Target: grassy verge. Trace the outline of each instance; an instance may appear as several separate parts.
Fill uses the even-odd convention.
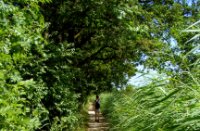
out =
[[[117,131],[121,130],[126,131],[179,131],[188,130],[186,131],[200,130],[200,112],[199,110],[200,106],[199,102],[200,94],[200,81],[193,74],[190,78],[189,74],[185,81],[179,80],[174,81],[167,84],[159,84],[159,82],[156,82],[146,87],[141,88],[130,91],[117,91],[109,94],[107,93],[101,95],[102,105],[102,111],[105,115],[110,123],[111,123],[112,129],[110,130]]]

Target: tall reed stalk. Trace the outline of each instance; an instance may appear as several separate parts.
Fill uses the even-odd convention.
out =
[[[170,78],[169,82],[157,81],[153,82],[147,86],[142,88],[133,89],[132,91],[118,91],[108,94],[102,94],[102,110],[108,119],[112,126],[111,130],[114,131],[191,131],[200,130],[200,66],[200,59],[199,54],[200,50],[200,46],[198,43],[192,50],[184,55],[181,59],[187,59],[187,56],[191,54],[197,55],[197,59],[192,63],[185,65],[187,70],[183,70],[177,74],[175,74],[180,76],[176,78]],[[197,34],[187,42],[191,42],[190,43],[194,41],[199,43],[200,29],[190,29],[199,25],[200,21],[199,21],[187,28],[184,32],[197,32]]]

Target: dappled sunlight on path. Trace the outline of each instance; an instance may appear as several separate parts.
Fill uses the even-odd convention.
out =
[[[86,131],[108,131],[109,127],[108,128],[108,124],[105,120],[105,119],[101,113],[100,114],[99,118],[99,122],[96,122],[95,119],[95,112],[93,106],[93,104],[91,103],[89,104],[88,115],[89,119],[88,124],[88,130]]]

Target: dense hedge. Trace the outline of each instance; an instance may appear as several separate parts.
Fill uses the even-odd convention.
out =
[[[57,72],[54,70],[49,68],[44,64],[49,58],[44,46],[48,46],[48,42],[43,38],[42,33],[46,25],[41,14],[39,12],[37,2],[45,2],[43,1],[19,1],[14,2],[10,1],[0,1],[0,73],[0,130],[4,131],[17,131],[48,130],[74,130],[79,122],[80,116],[77,114],[78,110],[78,100],[79,95],[69,90],[70,84],[67,85],[57,80],[49,81],[47,72]],[[52,74],[56,77],[56,73]]]

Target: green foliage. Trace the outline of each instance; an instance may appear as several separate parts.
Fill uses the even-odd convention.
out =
[[[49,45],[42,35],[44,29],[47,25],[44,21],[43,17],[39,11],[39,3],[43,3],[46,1],[39,1],[1,1],[0,4],[0,53],[1,58],[0,61],[0,65],[1,101],[1,107],[0,117],[1,121],[0,130],[28,130],[26,131],[34,130],[75,130],[80,116],[78,114],[79,104],[78,102],[79,94],[76,94],[70,90],[73,86],[70,81],[74,78],[69,67],[61,63],[57,63],[51,66],[48,62],[61,56],[64,57],[72,53],[71,52],[67,53],[58,52],[66,47],[63,46],[56,49],[54,54],[45,49]]]
[[[48,112],[41,103],[41,99],[47,94],[45,85],[42,80],[38,81],[34,81],[33,79],[23,79],[21,72],[23,64],[27,63],[31,63],[30,51],[32,45],[36,45],[42,42],[42,37],[40,33],[42,29],[40,23],[36,20],[40,17],[38,16],[34,18],[30,15],[31,8],[23,7],[25,8],[21,9],[17,6],[15,6],[9,2],[5,2],[1,1],[0,4],[0,57],[1,55],[0,64],[0,89],[1,87],[0,94],[0,104],[1,108],[0,113],[0,130],[17,130],[28,131],[38,129],[42,125],[41,121],[47,119]],[[34,25],[30,25],[33,21]]]
[[[73,84],[76,92],[83,94],[88,94],[92,91],[96,90],[100,91],[109,90],[113,87],[111,83],[115,83],[115,87],[122,87],[127,82],[128,78],[135,74],[136,70],[132,62],[138,61],[142,52],[150,51],[158,47],[154,42],[158,40],[151,40],[148,34],[150,30],[143,20],[138,18],[139,15],[145,15],[147,12],[140,7],[139,3],[132,1],[128,2],[115,0],[89,1],[61,1],[57,0],[49,4],[45,4],[41,5],[42,10],[45,20],[51,23],[46,31],[47,37],[51,43],[51,48],[47,48],[53,55],[57,55],[57,53],[72,52],[68,55],[60,57],[59,61],[73,68],[75,80]],[[53,52],[59,48],[64,45],[63,51]],[[52,15],[56,15],[58,17],[52,17]]]
[[[152,0],[148,2],[131,0],[130,1],[108,0],[95,1],[91,0],[87,1],[59,0],[0,0],[0,7],[0,95],[0,130],[23,130],[27,131],[36,130],[75,130],[79,122],[81,116],[78,115],[82,102],[86,101],[88,96],[93,92],[97,93],[105,91],[110,91],[114,88],[122,88],[136,71],[135,65],[145,62],[142,58],[143,55],[148,55],[150,59],[146,62],[148,66],[158,66],[160,62],[165,62],[168,58],[162,57],[157,53],[160,48],[164,52],[167,47],[162,40],[163,35],[169,37],[173,35],[179,41],[183,40],[177,35],[179,26],[187,22],[185,16],[185,10],[195,12],[198,7],[193,5],[194,9],[192,9],[185,4],[173,1],[161,2]],[[188,53],[190,54],[184,54],[186,59],[182,59],[178,56],[180,64],[185,63],[193,63],[194,59],[197,63],[188,67],[192,72],[185,71],[181,76],[175,75],[183,80],[183,74],[186,73],[188,77],[198,83],[198,74],[193,75],[193,72],[198,72],[198,68],[193,68],[199,61],[197,54]],[[160,94],[160,99],[154,103],[159,104],[169,100],[175,94],[179,93],[178,91],[169,89],[168,96],[165,97]],[[124,91],[127,96],[136,91],[129,87]],[[192,46],[188,48],[184,45],[179,47],[183,50],[190,50]],[[192,14],[189,23],[193,21],[198,16]],[[192,59],[187,60],[188,56]],[[188,37],[182,36],[183,39]],[[160,57],[160,61],[156,60]]]
[[[190,76],[190,81],[183,82],[179,80],[175,82],[177,84],[157,85],[153,84],[146,87],[141,88],[131,93],[127,94],[120,91],[109,95],[108,97],[100,96],[105,100],[102,100],[102,110],[106,115],[109,121],[112,125],[112,130],[122,130],[127,131],[136,130],[134,131],[143,130],[156,130],[154,131],[161,130],[175,130],[179,131],[184,130],[200,130],[199,119],[199,101],[198,103],[199,95],[199,84],[196,83],[197,82],[199,83],[199,80],[194,82]]]
[[[41,15],[38,11],[39,6],[36,4],[43,1],[18,1],[13,2],[9,1],[0,1],[0,28],[0,54],[1,58],[0,63],[0,83],[1,88],[0,92],[1,94],[0,98],[1,104],[0,117],[1,121],[0,126],[0,130],[25,130],[27,131],[39,129],[55,130],[60,129],[74,129],[78,121],[79,115],[77,115],[78,105],[77,100],[78,96],[71,92],[66,87],[59,84],[52,84],[53,87],[49,86],[45,78],[45,74],[49,71],[53,72],[56,70],[47,69],[44,63],[49,58],[44,48],[48,44],[42,36],[42,32],[46,25],[45,24]],[[53,106],[50,106],[44,102],[49,101],[52,100]],[[65,79],[65,77],[61,80]]]
[[[63,85],[55,84],[57,85],[55,85],[49,89],[48,94],[43,100],[44,104],[49,112],[50,112],[49,116],[51,123],[48,124],[51,124],[44,127],[53,131],[62,130],[75,130],[78,125],[80,116],[78,111],[78,107],[79,105],[77,100],[78,96],[78,95],[74,93],[69,91],[69,88]],[[48,123],[47,121],[46,125]]]
[[[1,92],[0,103],[1,107],[0,114],[0,118],[1,122],[0,127],[1,130],[21,130],[25,131],[32,130],[36,129],[41,126],[41,124],[40,120],[44,120],[48,113],[48,112],[43,106],[40,102],[44,95],[40,92],[44,92],[45,87],[42,87],[42,84],[36,84],[33,80],[21,81],[19,76],[16,73],[14,77],[10,74],[9,73],[9,77],[15,78],[15,79],[16,84],[11,84],[1,83]],[[34,89],[34,93],[32,93],[33,91]],[[17,77],[19,80],[16,79]]]
[[[102,100],[102,110],[106,115],[112,126],[111,130],[136,131],[147,131],[151,130],[156,131],[180,131],[187,130],[189,131],[200,130],[199,117],[200,114],[199,109],[200,88],[199,72],[200,68],[199,65],[196,61],[200,61],[198,57],[194,63],[189,64],[185,62],[191,58],[186,57],[192,53],[195,55],[199,55],[199,45],[185,54],[182,58],[183,62],[181,63],[187,68],[182,68],[181,72],[175,73],[176,77],[172,77],[167,81],[155,81],[149,85],[145,87],[135,89],[132,91],[129,90],[130,87],[127,88],[130,92],[119,91],[111,94],[104,94],[100,97],[104,100]],[[195,24],[194,25],[198,24],[198,22]]]
[[[177,32],[185,26],[187,19],[191,21],[190,17],[186,18],[187,12],[184,10],[197,10],[197,8],[193,9],[188,4],[172,0],[163,2],[154,0],[146,1],[136,1],[132,0],[128,1],[108,0],[95,1],[91,0],[87,1],[70,1],[53,0],[52,3],[45,4],[41,4],[41,11],[45,19],[45,21],[50,23],[48,27],[45,31],[45,37],[50,41],[51,45],[46,48],[51,55],[57,57],[52,57],[47,62],[52,66],[56,66],[55,62],[59,62],[67,66],[72,70],[73,80],[72,80],[74,91],[81,94],[82,99],[93,91],[101,92],[107,90],[112,90],[113,87],[122,88],[127,82],[130,77],[133,76],[136,71],[137,64],[143,64],[145,61],[145,65],[154,68],[163,68],[163,64],[167,61],[172,61],[170,57],[165,57],[165,53],[168,54],[171,50],[169,45],[164,43],[169,43],[170,38],[177,36]],[[148,60],[142,60],[144,55],[148,56]],[[196,14],[192,14],[191,17],[196,16]]]

